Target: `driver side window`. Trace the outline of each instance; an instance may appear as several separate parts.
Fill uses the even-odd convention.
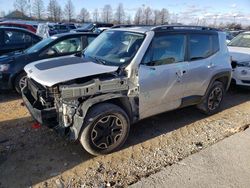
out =
[[[156,66],[181,62],[183,62],[185,58],[186,45],[185,44],[186,39],[185,35],[179,34],[174,35],[170,34],[166,35],[164,35],[156,36],[153,40],[146,54],[143,59],[142,64],[150,66]]]

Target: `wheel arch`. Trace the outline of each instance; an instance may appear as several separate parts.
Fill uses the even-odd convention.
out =
[[[12,76],[10,80],[11,86],[13,88],[15,88],[15,83],[16,79],[20,74],[25,73],[26,73],[23,69],[18,72],[12,75]]]
[[[108,95],[102,95],[88,100],[83,103],[82,104],[80,108],[81,112],[80,115],[76,114],[74,118],[74,123],[72,127],[71,128],[71,132],[74,134],[70,136],[72,138],[71,139],[75,140],[79,139],[80,133],[82,129],[83,123],[84,125],[85,118],[88,112],[97,105],[103,103],[110,103],[118,106],[125,111],[128,117],[130,122],[133,123],[135,118],[134,117],[134,109],[135,109],[133,105],[134,105],[133,100],[128,97],[125,95],[120,94],[114,95],[110,94],[112,95],[106,94]]]
[[[225,87],[225,90],[228,90],[229,86],[230,86],[232,74],[231,71],[223,71],[225,72],[221,72],[214,75],[211,80],[207,89],[206,93],[206,95],[209,89],[215,81],[219,81],[223,83]]]
[[[130,121],[133,121],[133,116],[132,107],[128,97],[124,96],[121,96],[117,97],[105,100],[100,101],[95,103],[91,106],[88,108],[87,112],[92,108],[93,108],[97,105],[103,103],[110,103],[118,106],[125,111],[128,116]]]

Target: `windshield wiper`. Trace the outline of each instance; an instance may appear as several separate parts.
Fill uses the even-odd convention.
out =
[[[99,63],[103,65],[106,65],[106,61],[102,59],[95,57],[90,56],[90,57]]]

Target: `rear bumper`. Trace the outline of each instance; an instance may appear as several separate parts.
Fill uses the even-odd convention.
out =
[[[45,125],[51,128],[56,126],[57,124],[58,126],[57,117],[56,107],[50,108],[40,109],[36,107],[36,101],[29,91],[27,85],[22,91],[22,96],[24,103],[29,111],[32,117],[41,124],[44,125]]]

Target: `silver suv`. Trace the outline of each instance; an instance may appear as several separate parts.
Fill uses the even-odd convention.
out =
[[[130,125],[140,120],[157,114],[191,105],[196,105],[203,112],[209,115],[218,112],[225,92],[229,86],[231,78],[231,65],[230,58],[226,44],[226,34],[213,28],[184,26],[158,26],[156,27],[142,27],[111,29],[104,32],[90,44],[84,52],[82,58],[71,56],[35,62],[25,67],[28,77],[26,86],[22,91],[24,101],[33,117],[39,122],[55,129],[72,140],[80,140],[85,150],[94,155],[106,154],[118,149],[125,141],[129,133]]]

